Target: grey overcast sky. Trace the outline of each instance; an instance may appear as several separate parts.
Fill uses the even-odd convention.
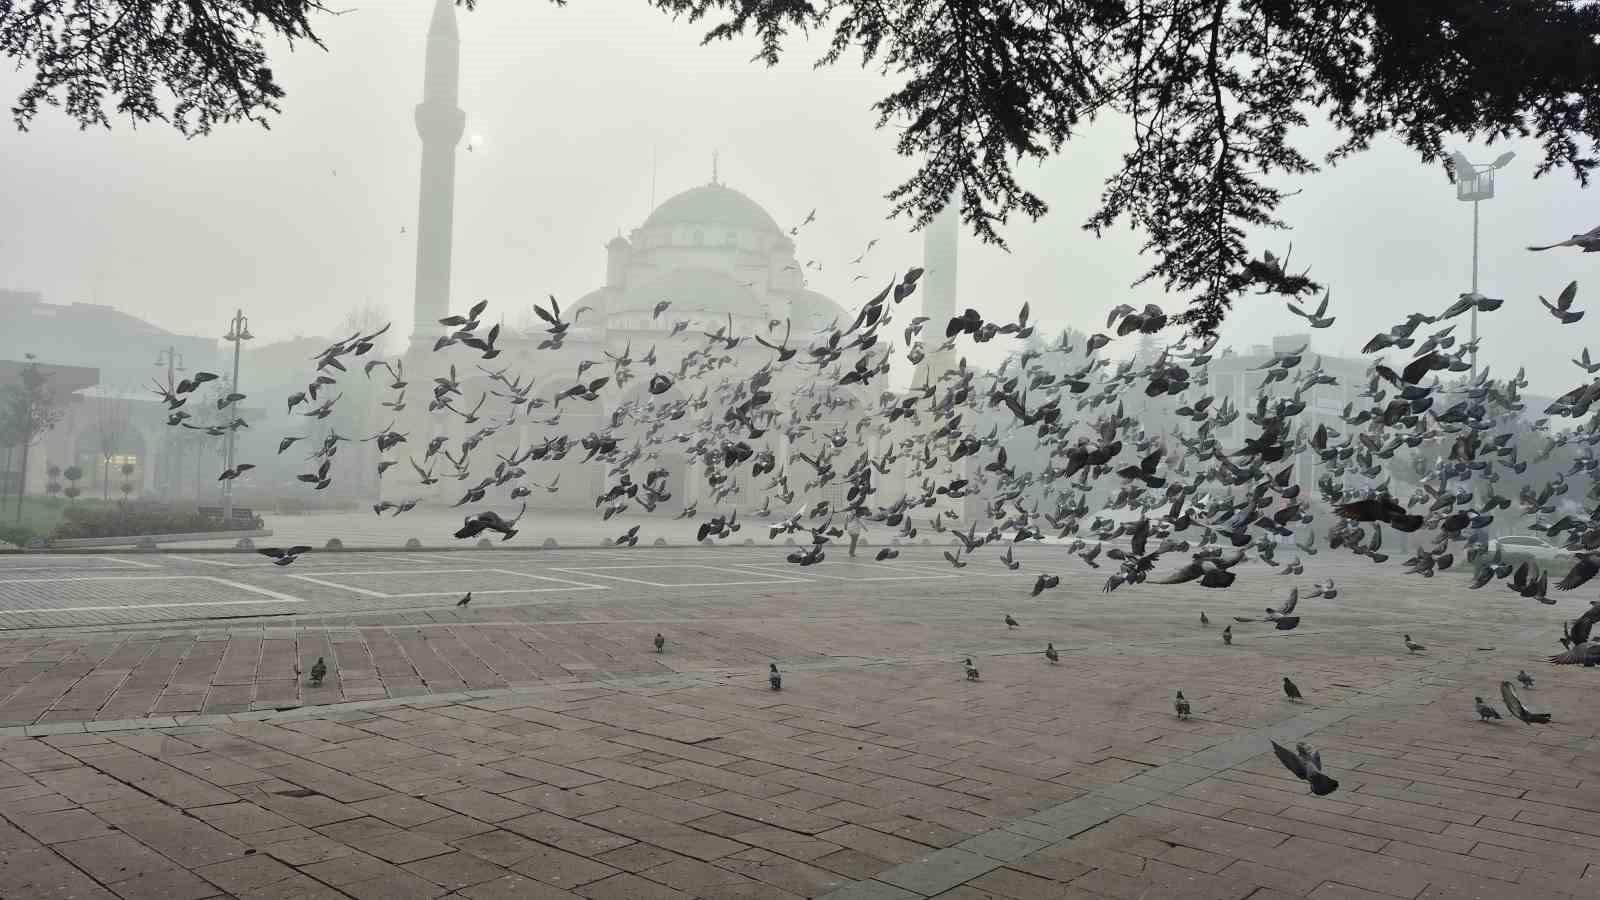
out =
[[[747,193],[787,227],[815,206],[818,220],[799,237],[799,256],[825,266],[810,284],[849,307],[892,272],[920,263],[921,244],[904,220],[888,221],[884,194],[909,170],[870,107],[889,85],[874,67],[810,68],[821,44],[797,45],[778,69],[751,62],[750,41],[699,46],[703,25],[672,20],[639,0],[590,0],[563,8],[535,0],[482,0],[476,13],[461,11],[461,104],[477,149],[459,154],[454,302],[488,297],[515,325],[535,298],[574,299],[602,282],[605,240],[638,224],[650,209],[654,153],[657,200],[710,179],[712,151],[720,151],[722,181]],[[50,301],[108,303],[185,334],[222,333],[233,307],[242,306],[263,339],[324,334],[353,306],[376,303],[409,328],[419,152],[411,108],[420,99],[424,41],[432,0],[349,0],[355,11],[318,22],[328,52],[306,45],[273,61],[288,94],[270,132],[240,124],[190,142],[159,126],[83,131],[47,112],[27,134],[0,127],[0,287],[42,291]],[[1381,142],[1369,153],[1304,181],[1282,214],[1295,229],[1257,242],[1280,252],[1294,242],[1293,264],[1333,287],[1334,328],[1315,333],[1314,351],[1353,354],[1369,335],[1413,310],[1437,312],[1470,286],[1471,211],[1442,175],[1394,143]],[[1101,330],[1106,310],[1118,302],[1182,304],[1155,285],[1128,289],[1143,267],[1139,236],[1122,229],[1100,241],[1080,230],[1124,144],[1121,123],[1106,122],[1069,144],[1059,159],[1025,166],[1024,177],[1053,207],[1048,218],[1008,226],[1011,253],[963,241],[958,302],[1003,317],[1028,300],[1043,329]],[[1589,339],[1600,354],[1600,279],[1578,295],[1590,318],[1559,327],[1536,300],[1600,271],[1600,258],[1568,250],[1528,253],[1525,244],[1552,242],[1600,224],[1595,196],[1560,174],[1532,180],[1538,147],[1512,143],[1520,157],[1501,173],[1500,196],[1482,205],[1481,290],[1508,303],[1485,321],[1484,361],[1503,377],[1525,362],[1537,393],[1561,392],[1587,377],[1567,362]],[[1239,348],[1302,328],[1279,299],[1248,297],[1239,303],[1223,340]],[[5,70],[0,86],[9,107],[24,77]],[[871,237],[881,241],[862,268],[847,265]],[[1000,342],[973,350],[975,362],[993,363],[1003,347]],[[1319,154],[1332,139],[1311,134],[1305,149]],[[1467,147],[1478,162],[1501,151]],[[849,284],[858,269],[875,280]]]

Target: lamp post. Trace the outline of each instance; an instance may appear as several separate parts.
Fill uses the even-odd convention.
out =
[[[1471,293],[1475,300],[1478,296],[1479,203],[1494,196],[1494,172],[1502,168],[1514,159],[1514,152],[1503,153],[1488,165],[1477,165],[1466,159],[1462,153],[1455,151],[1451,155],[1459,201],[1469,201],[1473,203],[1472,264]],[[1477,308],[1475,304],[1471,310],[1471,379],[1475,384],[1478,372],[1477,363]]]
[[[234,344],[233,373],[230,393],[238,394],[240,355],[243,341],[253,339],[248,327],[248,319],[239,309],[230,323],[230,329],[223,339]],[[223,512],[224,528],[231,524],[233,511],[233,488],[234,478],[223,481]],[[225,468],[231,470],[235,463],[236,430],[230,425],[226,438],[226,457]],[[237,419],[237,399],[228,406],[233,419]]]
[[[185,371],[182,355],[177,350],[174,345],[160,351],[154,365],[159,368],[165,366],[167,370],[166,385],[170,391],[175,385],[175,373]]]
[[[179,446],[172,433],[175,429],[166,429],[163,438],[163,451],[157,471],[157,480],[163,490],[175,490],[178,485],[177,466],[181,464],[181,451],[174,449]],[[159,352],[154,365],[159,368],[165,366],[167,371],[166,387],[169,392],[175,390],[175,373],[185,371],[182,356],[173,345]],[[176,456],[176,461],[170,458]]]

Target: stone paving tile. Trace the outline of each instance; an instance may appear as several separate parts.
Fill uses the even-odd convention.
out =
[[[605,596],[491,607],[478,612],[222,630],[29,635],[0,640],[0,715],[52,716],[59,734],[0,738],[0,896],[407,896],[988,897],[1593,897],[1600,874],[1600,775],[1591,752],[1600,722],[1587,673],[1541,668],[1532,700],[1558,713],[1550,727],[1474,722],[1469,699],[1531,662],[1545,637],[1446,575],[1422,584],[1338,569],[1348,601],[1316,606],[1299,633],[1237,632],[1233,649],[1191,622],[1198,600],[1223,610],[1280,588],[1252,571],[1244,591],[1140,593],[1136,604],[1090,592],[1032,602],[971,599],[970,582],[909,581],[875,594],[873,607],[831,585],[683,598]],[[351,684],[382,686],[389,699],[230,719],[127,723],[89,734],[70,715],[128,716],[149,698],[199,696],[222,705],[277,703],[308,653],[348,661]],[[1342,784],[1337,795],[1314,799],[1267,753],[1266,736],[1314,742]],[[1459,626],[1429,654],[1392,653],[1393,638],[1447,612]],[[782,694],[768,692],[761,672],[772,657],[789,673]],[[1307,704],[1287,704],[1275,688],[1284,673],[1307,689]],[[1177,722],[1168,703],[1181,685],[1196,717]],[[983,681],[963,681],[958,659],[982,656]],[[997,622],[1000,602],[1027,624],[1015,635]],[[656,630],[672,633],[667,655],[641,649]],[[1037,655],[1044,638],[1064,652],[1052,667]]]

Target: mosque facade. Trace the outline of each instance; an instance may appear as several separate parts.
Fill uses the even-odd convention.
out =
[[[447,412],[426,412],[430,380],[454,365],[463,392],[453,405],[469,410],[482,393],[507,390],[487,373],[504,369],[508,378],[533,378],[533,396],[546,401],[475,449],[474,476],[488,467],[483,458],[569,436],[573,444],[565,459],[526,463],[530,507],[596,508],[595,498],[621,474],[586,458],[583,436],[613,435],[624,455],[637,445],[643,458],[632,469],[635,480],[651,468],[668,470],[669,512],[694,504],[706,516],[717,510],[758,508],[767,500],[772,474],[753,481],[748,466],[740,466],[732,485],[708,483],[703,423],[749,396],[751,377],[777,356],[752,338],[804,348],[831,326],[850,324],[844,307],[807,287],[794,240],[759,203],[717,178],[668,197],[635,228],[606,242],[598,287],[560,306],[570,329],[559,347],[539,346],[547,336],[538,322],[525,333],[501,332],[499,358],[488,362],[459,345],[435,353],[434,342],[446,332],[437,319],[466,305],[449,297],[455,160],[466,117],[458,105],[459,36],[451,0],[438,0],[430,26],[423,102],[416,109],[416,127],[422,146],[413,331],[405,369],[413,387],[411,411],[399,424],[417,461],[430,438],[443,435],[452,449],[483,426]],[[792,501],[772,500],[775,512],[826,499],[840,506],[846,501],[843,474],[863,451],[879,459],[895,438],[865,414],[879,407],[887,379],[880,375],[867,385],[844,386],[804,360],[803,354],[771,369],[772,418],[758,436],[739,434],[755,451],[770,449],[789,478]],[[942,259],[930,262],[920,289],[941,308],[924,310],[938,322],[954,308],[954,218],[926,239]],[[879,478],[878,503],[892,502],[916,475],[916,464],[901,462]],[[554,399],[563,389],[601,377],[611,379],[597,400]],[[397,481],[385,478],[385,500],[417,495],[410,472]],[[835,477],[824,484],[808,461],[832,450]],[[447,475],[433,488],[440,499],[474,486]],[[673,387],[657,395],[647,388],[655,371],[673,376]],[[486,409],[504,409],[504,401],[491,397]],[[736,343],[710,338],[719,333]]]

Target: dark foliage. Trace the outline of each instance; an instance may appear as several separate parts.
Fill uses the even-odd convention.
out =
[[[959,0],[885,3],[831,0],[653,0],[658,6],[691,19],[718,18],[707,41],[753,32],[762,44],[757,58],[776,63],[789,32],[834,29],[832,48],[819,64],[833,64],[854,47],[905,83],[877,104],[881,124],[899,128],[898,151],[923,161],[916,174],[889,194],[895,212],[925,224],[955,194],[967,224],[984,240],[1003,244],[998,228],[1014,210],[1037,219],[1048,207],[1014,177],[1017,162],[1056,153],[1082,123],[1109,111],[1127,119],[1132,144],[1085,227],[1098,235],[1121,219],[1145,233],[1155,261],[1142,280],[1157,279],[1192,298],[1191,309],[1173,320],[1205,334],[1220,324],[1236,295],[1253,282],[1244,231],[1250,226],[1283,227],[1274,213],[1287,193],[1280,178],[1314,172],[1318,165],[1289,143],[1314,108],[1328,118],[1343,139],[1324,159],[1332,164],[1391,132],[1428,161],[1446,165],[1444,135],[1478,138],[1537,137],[1545,146],[1539,176],[1559,166],[1587,184],[1593,142],[1600,132],[1600,5],[1556,0]]]
[[[263,527],[259,517],[253,522],[238,521],[225,523],[218,519],[204,516],[195,508],[148,502],[120,502],[101,506],[71,505],[66,508],[63,521],[51,536],[57,539],[123,537],[151,534],[171,534],[202,533],[229,530],[251,530]]]
[[[83,127],[109,124],[107,105],[134,122],[165,121],[186,135],[207,134],[215,125],[245,120],[265,125],[284,93],[271,72],[264,39],[321,44],[311,25],[313,15],[339,13],[317,0],[0,0],[0,55],[13,58],[33,76],[11,110],[18,127],[25,129],[43,104],[60,107]],[[458,0],[470,9],[475,0]]]
[[[666,12],[712,23],[706,41],[754,34],[760,60],[775,64],[793,31],[831,34],[831,47],[817,65],[834,64],[855,51],[902,83],[878,103],[879,124],[898,130],[897,150],[921,161],[915,175],[889,193],[894,213],[925,224],[953,198],[979,238],[1003,245],[1001,228],[1014,211],[1036,219],[1048,212],[1044,201],[1015,178],[1018,163],[1058,152],[1082,124],[1111,112],[1129,123],[1131,146],[1084,227],[1098,235],[1121,220],[1144,233],[1154,262],[1143,277],[1190,296],[1191,308],[1171,320],[1204,334],[1214,331],[1238,295],[1253,284],[1272,291],[1288,285],[1253,271],[1244,238],[1249,227],[1279,228],[1285,178],[1313,172],[1319,165],[1290,143],[1315,109],[1335,126],[1342,140],[1321,162],[1336,163],[1386,132],[1445,169],[1444,135],[1481,139],[1533,137],[1545,148],[1536,176],[1561,167],[1586,185],[1600,121],[1600,4],[1567,0],[945,0],[648,0]],[[82,124],[106,123],[105,98],[135,121],[163,119],[189,134],[238,119],[266,122],[282,93],[266,64],[263,36],[317,42],[308,17],[326,8],[312,0],[0,0],[0,53],[34,66],[36,76],[13,111],[20,126],[32,119],[41,101],[61,105]],[[169,110],[158,101],[163,91],[177,98]]]

